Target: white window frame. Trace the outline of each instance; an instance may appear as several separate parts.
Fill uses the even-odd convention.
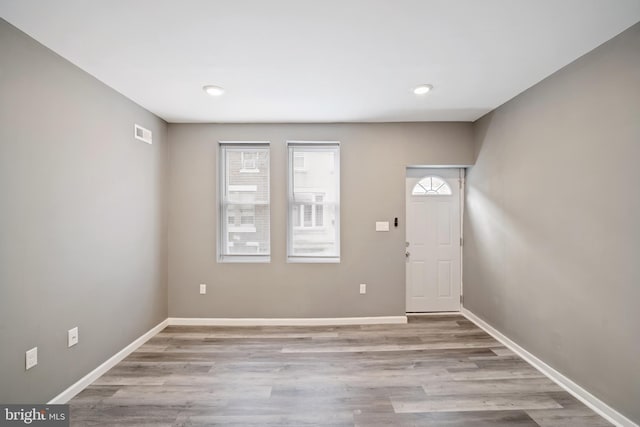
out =
[[[410,195],[417,197],[447,197],[452,196],[453,192],[450,186],[447,182],[445,178],[437,175],[428,175],[418,181],[413,188]],[[433,186],[433,177],[443,182],[441,185],[434,189]],[[427,179],[431,180],[428,188],[423,185],[423,184]],[[416,192],[416,190],[419,186],[425,193],[420,193]],[[443,192],[439,191],[443,188]]]
[[[288,192],[287,225],[287,262],[292,263],[340,263],[341,258],[340,208],[340,141],[287,141],[288,163]],[[292,241],[294,228],[293,209],[293,197],[294,173],[303,171],[295,167],[294,152],[291,148],[303,146],[307,150],[313,151],[315,149],[319,151],[324,151],[327,149],[334,149],[336,154],[331,173],[337,174],[336,205],[335,217],[336,243],[336,256],[309,256],[293,255],[293,243]],[[309,227],[303,227],[303,217],[301,211],[297,213],[300,215],[301,227],[296,226],[295,229],[312,229]],[[312,215],[315,216],[315,206],[312,202]],[[318,193],[321,191],[310,191],[310,193]]]
[[[227,219],[225,213],[226,204],[224,199],[227,184],[226,179],[226,148],[245,149],[267,149],[269,152],[269,162],[271,159],[270,141],[219,141],[218,160],[218,181],[217,204],[218,210],[217,233],[217,261],[223,263],[270,263],[270,250],[271,246],[269,242],[269,254],[244,254],[238,255],[232,254],[228,254],[228,248],[233,246],[233,242],[226,242],[225,235],[230,227],[238,227],[237,232],[241,232],[240,230],[241,226],[231,225],[227,223]],[[268,205],[271,221],[271,193],[270,189],[271,171],[271,167],[269,167],[269,173],[267,179],[267,185],[269,189],[269,198]],[[254,186],[248,186],[237,185],[235,191],[250,191]],[[260,169],[244,169],[244,158],[241,158],[243,168],[239,170],[240,173],[251,172],[258,172]],[[251,231],[255,231],[255,226],[252,230],[248,227],[244,227],[247,232]],[[271,224],[269,224],[269,241],[271,239]],[[258,242],[246,242],[251,244],[257,247]],[[239,225],[241,221],[241,214],[237,220]],[[255,225],[255,214],[254,216],[254,225]]]

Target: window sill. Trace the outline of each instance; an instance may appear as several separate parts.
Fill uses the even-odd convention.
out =
[[[340,263],[340,257],[314,257],[294,256],[290,256],[286,259],[288,263]]]
[[[270,263],[271,261],[270,256],[256,255],[224,255],[218,258],[218,262],[221,263]]]

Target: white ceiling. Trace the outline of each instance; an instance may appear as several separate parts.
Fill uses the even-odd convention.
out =
[[[0,16],[108,85],[169,122],[375,122],[398,121],[473,121],[640,20],[640,0],[208,0],[0,0]],[[213,99],[201,90],[206,83],[226,88],[224,96]],[[421,98],[411,93],[414,86],[429,82],[436,89]]]

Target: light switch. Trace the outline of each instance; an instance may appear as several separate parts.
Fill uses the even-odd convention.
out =
[[[390,228],[389,227],[389,222],[387,221],[379,221],[377,222],[376,223],[376,231],[379,232],[388,232]]]
[[[79,337],[78,332],[78,327],[75,327],[69,330],[68,331],[68,347],[71,347],[77,344],[78,342]]]

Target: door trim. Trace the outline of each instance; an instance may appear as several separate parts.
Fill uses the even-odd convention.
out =
[[[437,165],[433,166],[415,165],[408,165],[405,169],[405,176],[404,183],[405,189],[404,193],[405,199],[405,225],[408,221],[408,214],[406,209],[407,203],[407,197],[406,184],[407,178],[413,177],[416,178],[432,172],[437,175],[438,170],[446,169],[453,170],[457,169],[458,173],[459,189],[459,209],[460,231],[460,243],[459,248],[460,254],[460,285],[459,296],[460,300],[459,305],[460,309],[456,311],[411,312],[407,310],[407,285],[406,268],[405,271],[405,311],[406,315],[417,316],[444,315],[450,315],[459,314],[463,311],[464,293],[463,257],[464,235],[464,217],[466,182],[466,173],[467,165]],[[405,229],[405,242],[407,237]],[[425,172],[423,174],[418,172]]]

